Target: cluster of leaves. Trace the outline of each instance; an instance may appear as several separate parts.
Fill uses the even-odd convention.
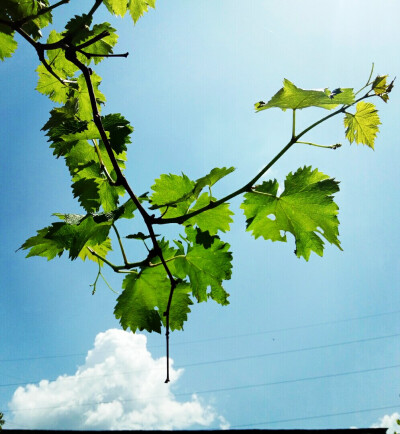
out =
[[[92,24],[94,11],[103,3],[112,14],[122,16],[129,11],[134,21],[155,4],[155,0],[96,0],[89,13],[72,18],[61,33],[52,30],[45,44],[38,43],[41,37],[40,29],[52,22],[52,9],[47,0],[26,2],[6,0],[0,14],[0,59],[11,56],[17,46],[14,37],[16,31],[35,47],[40,59],[37,90],[58,104],[50,113],[50,118],[43,127],[54,155],[63,158],[71,176],[73,194],[84,210],[84,214],[55,214],[59,220],[40,230],[20,247],[29,251],[27,256],[42,256],[50,260],[67,252],[71,260],[88,258],[117,272],[126,273],[115,308],[115,314],[124,329],[161,332],[162,325],[172,330],[182,329],[194,300],[201,302],[211,299],[222,305],[228,304],[228,295],[222,283],[231,278],[232,258],[229,244],[221,240],[220,234],[229,231],[233,213],[227,201],[243,193],[244,200],[241,206],[247,219],[246,226],[255,238],[262,237],[267,240],[286,242],[288,232],[294,237],[296,255],[308,261],[312,251],[323,256],[324,240],[340,248],[338,225],[338,208],[332,196],[339,191],[338,182],[317,169],[305,166],[287,175],[281,194],[276,179],[256,184],[263,174],[292,146],[300,142],[300,138],[317,125],[338,114],[344,114],[345,134],[350,143],[354,142],[373,148],[380,121],[375,106],[363,100],[377,95],[386,103],[394,82],[387,84],[387,76],[379,76],[371,82],[372,71],[365,87],[356,93],[350,88],[315,90],[301,89],[285,78],[282,88],[265,104],[262,100],[254,105],[257,112],[272,108],[293,111],[293,133],[290,142],[249,183],[226,197],[217,200],[212,194],[212,186],[234,171],[233,167],[214,168],[206,175],[194,181],[184,174],[163,174],[155,181],[150,195],[135,197],[123,175],[133,128],[120,113],[97,115],[106,99],[99,89],[101,78],[88,67],[112,55],[118,37],[109,23]],[[126,238],[144,241],[150,237],[153,244],[146,258],[138,262],[129,262],[125,254],[123,243],[116,226],[119,219],[131,219],[139,212],[149,230],[149,234],[129,234]],[[325,109],[331,112],[301,132],[295,133],[296,111],[310,107]],[[183,229],[179,239],[170,241],[153,233],[153,225],[180,224]],[[110,232],[113,227],[123,259],[122,265],[113,265],[106,257],[112,248]],[[127,192],[130,197],[121,205],[120,198]],[[356,100],[357,94],[366,88],[366,93]]]

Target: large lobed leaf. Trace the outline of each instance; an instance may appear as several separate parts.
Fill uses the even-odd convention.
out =
[[[104,221],[97,223],[92,215],[88,215],[81,218],[73,217],[65,218],[61,215],[59,215],[63,222],[52,223],[52,225],[37,231],[37,235],[30,238],[22,244],[21,249],[30,250],[26,257],[37,256],[45,257],[50,260],[57,256],[61,256],[65,250],[69,251],[69,257],[72,261],[79,256],[85,259],[87,255],[84,251],[86,247],[90,247],[96,251],[98,250],[105,254],[112,248],[108,236],[112,221]]]
[[[177,282],[177,286],[174,290],[170,312],[170,329],[182,329],[190,310],[189,306],[193,303],[190,298],[190,293],[200,302],[205,301],[210,298],[222,305],[228,304],[228,294],[224,289],[222,285],[223,280],[231,279],[232,255],[228,250],[229,244],[222,242],[217,236],[210,236],[208,232],[204,232],[187,226],[186,231],[188,247],[185,249],[180,241],[175,241],[177,249],[170,246],[164,239],[158,242],[172,274]],[[151,266],[142,267],[139,273],[132,272],[124,280],[122,293],[118,298],[114,313],[124,329],[129,327],[132,331],[143,330],[161,332],[161,324],[165,325],[166,318],[163,314],[166,310],[171,288],[170,282],[158,256],[152,250],[149,256],[151,260]]]
[[[356,113],[353,114],[346,112],[344,120],[344,124],[346,128],[346,137],[351,144],[354,140],[357,144],[361,143],[374,149],[374,142],[379,129],[378,125],[381,124],[377,111],[374,104],[361,101],[356,106]]]
[[[124,280],[122,286],[123,290],[122,294],[118,297],[114,312],[117,319],[120,319],[121,326],[125,329],[130,328],[134,333],[137,329],[161,333],[161,324],[165,325],[166,317],[163,315],[167,307],[171,286],[163,267],[147,267],[138,274],[129,274]],[[187,315],[190,311],[189,305],[193,304],[188,294],[191,290],[187,283],[181,282],[175,288],[171,305],[169,324],[171,330],[180,330],[187,319]]]
[[[287,242],[286,232],[291,232],[295,239],[296,247],[295,253],[299,257],[303,256],[308,261],[312,250],[322,257],[323,253],[324,243],[321,236],[341,249],[338,237],[338,207],[333,200],[333,194],[339,191],[338,182],[319,171],[310,167],[304,167],[297,170],[294,174],[289,173],[285,181],[285,188],[282,194],[278,196],[278,184],[277,180],[264,182],[260,185],[255,187],[254,191],[244,195],[245,199],[241,206],[247,219],[247,230],[252,232],[255,238],[262,237],[267,240]]]
[[[162,174],[152,187],[153,193],[150,199],[153,209],[161,208],[160,209],[164,218],[169,218],[180,217],[209,205],[211,201],[216,199],[205,192],[201,194],[202,190],[207,186],[211,189],[214,184],[234,170],[234,167],[224,168],[215,168],[208,174],[194,182],[185,175]],[[208,230],[213,236],[220,230],[223,232],[229,230],[229,225],[232,221],[230,216],[234,214],[229,209],[229,204],[225,203],[196,215],[183,223],[186,225],[192,225],[197,224],[203,231]]]
[[[222,282],[231,278],[232,259],[232,255],[229,251],[230,245],[222,241],[216,236],[210,236],[208,232],[203,232],[197,228],[195,229],[190,226],[186,228],[187,238],[189,242],[185,253],[183,246],[179,249],[175,259],[171,264],[171,272],[181,279],[188,277],[189,279],[192,291],[198,302],[206,301],[209,298],[223,305],[229,304],[228,299],[229,294],[223,289]]]
[[[341,88],[331,92],[329,89],[319,90],[308,90],[299,88],[285,78],[283,87],[270,99],[268,103],[260,102],[255,104],[256,112],[275,107],[280,108],[284,111],[287,109],[303,109],[309,107],[318,107],[330,110],[336,107],[340,104],[353,104],[355,96],[354,96],[353,89],[347,88]]]

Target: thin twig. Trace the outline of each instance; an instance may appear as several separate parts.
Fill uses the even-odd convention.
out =
[[[296,143],[304,144],[316,147],[328,149],[332,149],[334,150],[342,146],[342,145],[338,143],[333,145],[319,145],[311,142],[297,141]]]
[[[96,42],[110,35],[111,34],[107,31],[104,31],[99,34],[95,36],[86,42],[79,45],[75,47],[77,51],[94,44]]]
[[[96,139],[92,139],[92,142],[94,146],[96,153],[98,157],[100,166],[100,170],[104,173],[108,181],[112,186],[116,186],[116,182],[113,180],[106,167],[101,156],[101,152],[98,146]]]
[[[286,146],[252,179],[247,184],[230,194],[197,210],[191,212],[178,217],[161,219],[160,217],[153,219],[152,224],[167,224],[174,223],[181,224],[191,218],[208,210],[215,208],[233,198],[246,192],[251,191],[252,186],[298,141],[298,139],[315,127],[325,121],[340,113],[344,113],[346,109],[352,106],[361,100],[375,96],[368,93],[351,103],[343,106],[334,112],[329,114],[305,129],[290,140]]]
[[[113,57],[124,57],[126,58],[129,54],[129,52],[128,52],[121,54],[102,54],[88,53],[80,49],[77,49],[78,52],[84,55],[89,59],[93,57],[108,57],[106,58]]]
[[[91,9],[88,14],[89,16],[93,16],[93,15],[99,6],[102,4],[103,0],[96,0],[95,3]]]
[[[123,245],[118,231],[116,226],[115,225],[113,221],[112,226],[116,234],[120,247],[121,253],[123,257],[124,263],[126,266],[128,263],[128,262]]]
[[[42,9],[36,14],[25,17],[15,23],[17,26],[21,26],[27,23],[27,22],[37,18],[42,15],[64,4],[68,4],[70,0],[62,0],[57,3],[51,6]]]

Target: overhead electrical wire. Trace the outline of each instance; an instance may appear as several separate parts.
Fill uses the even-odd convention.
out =
[[[304,377],[295,379],[275,381],[271,382],[246,385],[204,390],[192,392],[183,392],[174,394],[175,397],[181,396],[196,395],[210,393],[226,392],[228,391],[248,389],[261,387],[265,387],[277,385],[318,380],[328,378],[332,378],[357,374],[361,374],[374,372],[397,368],[399,368],[400,364],[395,365],[372,368],[362,370],[342,372],[310,377]],[[18,412],[23,411],[46,410],[56,409],[72,405],[69,401],[63,405],[40,407],[27,408],[12,410],[4,410],[4,412]],[[101,401],[84,403],[75,405],[75,407],[92,406],[103,404],[110,404],[116,400],[111,401]],[[140,401],[142,398],[134,398],[130,399],[117,400],[121,403]],[[158,395],[153,397],[154,399],[160,396]],[[268,422],[272,424],[276,422]],[[264,422],[260,422],[261,425]]]
[[[400,406],[399,404],[396,405],[394,405],[365,409],[348,411],[344,412],[324,414],[312,416],[308,416],[295,418],[274,420],[272,421],[267,421],[254,423],[235,425],[229,427],[232,428],[240,428],[252,426],[262,425],[266,425],[278,423],[282,423],[307,420],[321,418],[348,415],[352,414],[382,410],[386,410],[395,408],[399,408]]]
[[[274,329],[256,332],[252,332],[243,334],[238,334],[226,336],[212,337],[203,339],[188,341],[171,343],[172,346],[184,345],[229,339],[252,336],[296,330],[309,328],[332,324],[354,321],[389,315],[400,313],[400,309],[395,311],[366,315],[358,317],[321,322],[305,325],[296,326],[284,328]],[[5,362],[13,362],[35,360],[58,358],[62,358],[86,356],[87,352],[83,353],[74,353],[54,355],[49,355],[25,357],[18,358],[0,359],[0,363]],[[147,349],[162,347],[165,345],[149,345]]]
[[[266,357],[285,354],[295,353],[305,351],[316,350],[358,343],[370,342],[388,338],[399,337],[400,333],[375,337],[342,342],[308,347],[304,347],[296,349],[286,350],[273,352],[254,355],[241,356],[223,359],[218,359],[210,361],[205,361],[182,365],[177,367],[177,369],[213,364],[236,361],[258,358]],[[110,374],[98,375],[91,376],[86,378],[90,379],[109,376],[131,374],[147,371],[147,369],[142,369],[140,370],[135,370],[122,373],[122,372]],[[0,387],[22,386],[39,382],[40,381],[36,381],[17,383],[0,384]],[[56,380],[47,380],[51,382]]]

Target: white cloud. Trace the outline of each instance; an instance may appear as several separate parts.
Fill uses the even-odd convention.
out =
[[[171,383],[165,384],[166,358],[154,359],[146,347],[146,336],[115,329],[111,329],[96,336],[93,349],[88,352],[84,365],[78,368],[73,376],[60,376],[54,381],[43,380],[37,385],[32,384],[16,389],[9,405],[13,416],[11,420],[13,427],[19,425],[25,428],[38,429],[111,430],[180,430],[201,425],[205,427],[218,423],[221,429],[229,428],[227,421],[215,411],[212,406],[203,402],[194,394],[189,401],[177,402],[170,386],[183,374],[183,369],[175,370],[171,359],[170,373]]]
[[[400,426],[396,423],[398,422],[396,421],[400,419],[400,414],[396,412],[391,415],[385,415],[381,418],[379,422],[371,426],[373,427],[370,428],[388,428],[387,433],[388,434],[392,434],[395,432],[400,432]]]

